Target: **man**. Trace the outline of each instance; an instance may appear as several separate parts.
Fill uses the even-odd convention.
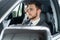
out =
[[[31,25],[36,26],[34,25],[39,26],[48,26],[45,22],[41,20],[40,16],[42,11],[41,8],[41,3],[36,0],[30,0],[27,2],[25,2],[26,8],[25,7],[26,16],[27,14],[29,21],[30,19]],[[30,24],[28,23],[27,23],[28,25]]]

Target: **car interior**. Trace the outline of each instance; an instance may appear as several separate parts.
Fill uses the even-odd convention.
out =
[[[54,18],[53,18],[53,13],[51,8],[50,2],[47,0],[45,2],[44,0],[40,1],[43,4],[41,8],[42,8],[41,19],[44,20],[50,27],[49,27],[51,31],[52,34],[56,33],[56,28],[55,29]],[[22,20],[23,20],[24,16],[26,15],[24,14],[24,9],[23,8],[25,8],[23,7],[24,6],[24,4],[22,5],[22,12],[23,12],[22,14],[23,14],[20,18],[17,17],[17,18],[12,18],[11,23],[10,23],[10,26],[11,24],[19,24],[19,23],[22,23]],[[18,20],[18,19],[20,19]],[[46,20],[46,19],[48,19]],[[18,22],[16,23],[16,22]],[[19,21],[20,20],[20,21]]]
[[[10,12],[9,15],[7,15],[7,17],[0,23],[0,35],[2,33],[2,31],[4,31],[3,36],[2,36],[2,40],[17,40],[17,39],[20,40],[21,39],[21,40],[24,40],[25,39],[25,40],[30,40],[31,39],[31,40],[38,40],[37,38],[38,38],[38,36],[37,35],[42,35],[43,36],[43,39],[39,39],[39,40],[45,40],[46,39],[46,40],[49,40],[49,38],[46,37],[49,36],[51,37],[49,33],[48,34],[43,34],[47,32],[43,30],[41,31],[40,29],[39,32],[37,31],[32,32],[30,29],[31,32],[29,32],[27,33],[27,31],[29,31],[29,30],[26,30],[24,29],[24,30],[19,29],[18,26],[20,27],[26,27],[25,25],[19,25],[19,24],[22,24],[23,21],[28,19],[25,19],[26,16],[24,11],[24,7],[25,7],[24,2],[22,2],[16,6],[16,7]],[[59,26],[57,26],[57,28],[56,28],[56,24],[55,23],[56,20],[54,19],[54,13],[53,10],[52,10],[53,8],[51,7],[51,4],[50,4],[51,3],[50,0],[37,0],[42,3],[41,9],[42,9],[41,15],[40,16],[43,21],[45,21],[50,26],[48,27],[50,29],[51,35],[52,35],[53,39],[56,39],[56,40],[60,38],[60,32],[59,31],[56,31],[56,29],[58,30],[59,29],[60,30],[60,27]],[[13,4],[16,0],[14,1],[14,0],[9,1],[9,0],[6,0],[6,1],[5,0],[3,1],[3,0],[2,0],[2,2],[0,2],[0,13],[1,15],[0,15],[0,19],[4,14]],[[54,6],[56,6],[56,9],[55,10],[57,9],[57,12],[56,13],[58,13],[58,7],[57,7],[58,5],[55,5],[56,4],[56,1],[55,0],[53,0],[54,2],[55,3]],[[59,14],[55,14],[58,15],[57,20],[58,20],[58,22],[59,22],[58,25],[60,24],[60,21],[59,20],[60,18],[59,18],[60,11]],[[6,29],[4,30],[4,28],[8,27],[8,28],[11,27],[11,29]],[[14,27],[17,27],[14,29]],[[7,4],[9,2],[9,4]],[[3,7],[4,5],[5,7]],[[4,10],[5,8],[6,10]],[[12,27],[11,25],[13,25]],[[43,33],[42,31],[44,31]],[[34,32],[36,32],[35,34]],[[36,36],[35,38],[34,36]],[[29,0],[27,1],[28,2]],[[25,32],[25,35],[24,35]],[[17,7],[17,6],[19,6]],[[55,34],[57,34],[55,35]],[[32,36],[32,35],[34,35]],[[5,2],[4,1],[5,1]],[[4,3],[3,2],[4,2]],[[1,5],[2,4],[2,5]],[[7,5],[6,4],[7,4]],[[10,5],[9,5],[10,4]],[[6,6],[5,5],[6,5]],[[17,24],[18,24],[18,25]],[[27,26],[28,27],[28,26]],[[18,28],[18,29],[17,28]],[[58,29],[57,29],[58,28]],[[21,30],[21,31],[20,30]],[[28,35],[27,34],[28,34]],[[49,34],[49,35],[48,35]],[[27,35],[27,36],[26,36]],[[25,36],[25,37],[24,37]],[[40,37],[40,36],[39,37]],[[32,38],[31,38],[32,37]],[[41,37],[42,38],[42,37]],[[36,39],[35,39],[36,38]]]
[[[37,0],[43,4],[41,8],[42,10],[41,16],[40,16],[42,20],[43,20],[48,24],[52,35],[56,33],[57,33],[56,30],[55,24],[53,23],[55,23],[52,10],[50,3],[50,1],[48,0],[43,0],[39,1],[41,0]],[[24,7],[24,3],[22,1],[22,5],[19,5],[17,14],[20,13],[18,12],[22,10],[21,14],[23,15],[15,17],[11,16],[13,15],[13,11],[9,14],[11,15],[7,15],[9,16],[4,20],[7,20],[7,23],[9,19],[10,21],[8,25],[9,26],[14,24],[14,25],[18,24],[22,24],[23,21],[25,16]],[[22,9],[19,8],[22,6]],[[3,22],[4,22],[4,21],[3,20]],[[4,27],[4,24],[3,25]]]

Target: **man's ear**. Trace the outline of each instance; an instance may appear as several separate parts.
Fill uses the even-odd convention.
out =
[[[38,14],[42,13],[41,12],[41,9],[38,9]]]

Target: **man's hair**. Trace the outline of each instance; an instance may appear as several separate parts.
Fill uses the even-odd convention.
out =
[[[35,5],[37,8],[41,9],[41,3],[37,0],[24,0],[24,4],[27,5],[31,4],[35,4]]]

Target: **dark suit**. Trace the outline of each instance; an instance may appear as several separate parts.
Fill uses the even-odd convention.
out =
[[[50,29],[51,34],[55,34],[53,32],[53,27],[52,27],[45,22],[41,20],[40,20],[36,26],[41,26],[44,27],[42,26],[47,27]]]
[[[38,26],[44,26],[48,27],[48,24],[41,19],[42,20],[38,20],[40,21],[35,25]],[[23,21],[22,25],[28,25],[30,22],[30,20],[27,20]]]
[[[36,26],[44,26],[48,27],[48,24],[42,20],[40,20]]]
[[[52,32],[52,28],[54,27],[49,26],[46,22],[41,19],[37,24],[36,26],[48,27],[50,29],[51,33],[52,35],[53,33]],[[25,20],[25,22],[26,22],[26,21]],[[26,23],[25,24],[26,26]],[[28,24],[28,23],[27,22],[27,24]],[[29,24],[29,26],[30,26],[30,25]]]

